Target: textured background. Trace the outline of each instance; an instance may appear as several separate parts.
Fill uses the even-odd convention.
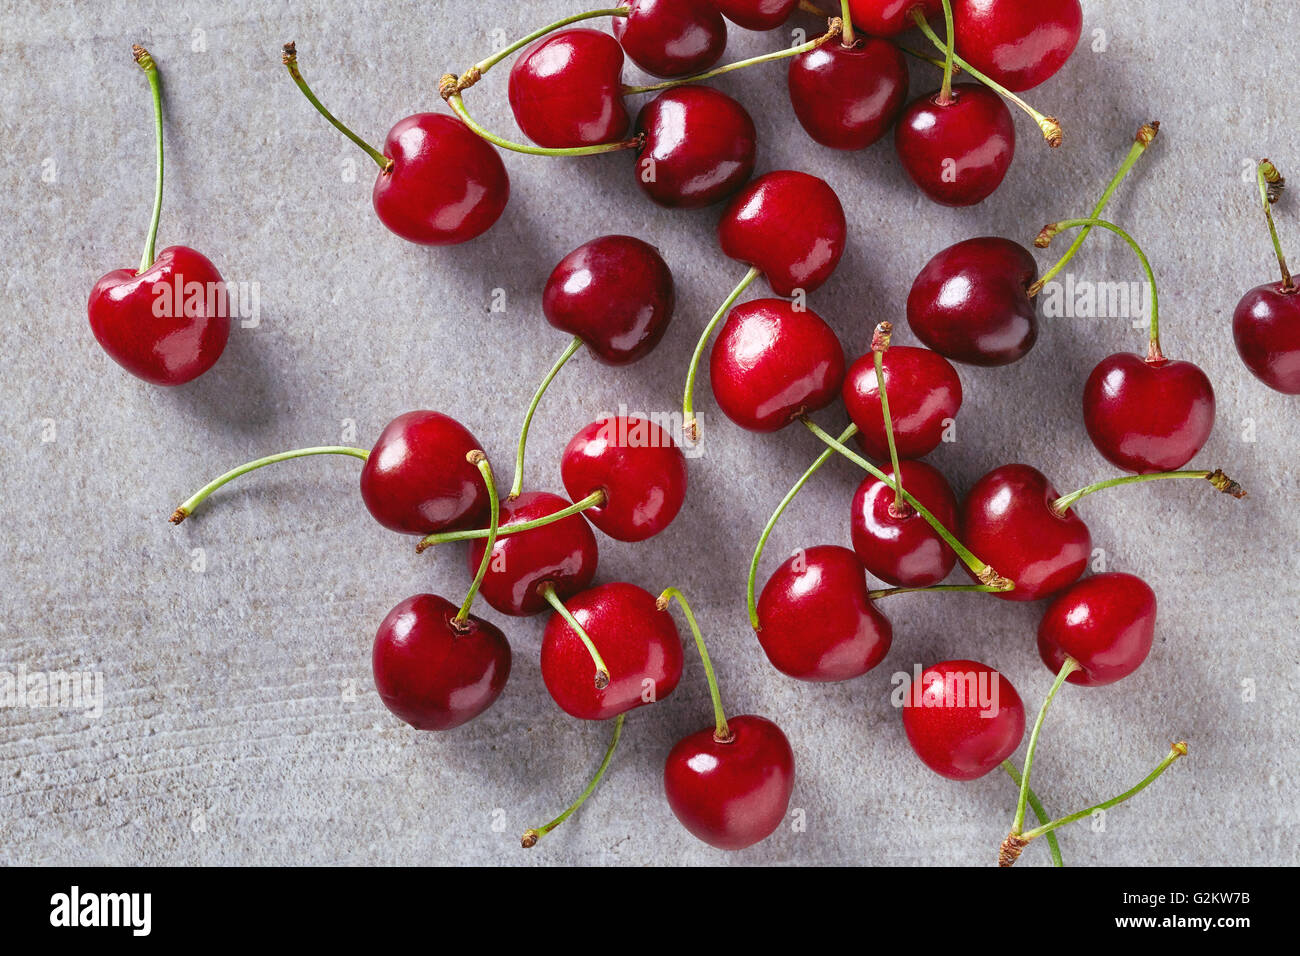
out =
[[[661,794],[661,763],[673,740],[711,721],[704,674],[690,649],[682,687],[659,707],[634,713],[606,783],[581,814],[527,854],[515,836],[567,804],[597,763],[607,729],[571,721],[549,701],[536,666],[542,620],[501,620],[517,650],[508,692],[484,717],[450,735],[417,734],[384,710],[372,687],[368,654],[375,627],[393,603],[424,589],[458,598],[468,580],[459,550],[419,556],[364,512],[352,459],[314,459],[263,471],[220,494],[207,511],[177,530],[165,518],[194,487],[233,464],[279,449],[340,441],[349,421],[365,446],[397,412],[436,407],[468,423],[505,474],[525,397],[566,341],[538,313],[542,281],[565,251],[600,233],[630,232],[660,245],[679,282],[677,321],[659,350],[639,365],[616,372],[576,359],[541,410],[530,447],[533,482],[559,488],[557,457],[569,435],[603,410],[676,408],[684,367],[700,325],[743,271],[715,247],[716,210],[665,212],[641,196],[628,155],[569,161],[505,155],[514,190],[504,218],[478,241],[435,251],[400,242],[371,213],[369,161],[312,112],[279,66],[279,44],[296,38],[305,76],[328,105],[374,142],[406,113],[437,107],[436,80],[533,27],[582,8],[572,0],[504,6],[478,3],[5,4],[0,19],[4,288],[0,670],[103,672],[103,717],[38,709],[0,709],[0,863],[991,863],[1012,811],[1013,789],[1001,774],[960,786],[929,773],[910,752],[888,698],[890,673],[945,657],[977,657],[1005,671],[1034,709],[1052,680],[1032,647],[1041,608],[971,595],[905,596],[888,601],[897,639],[885,665],[853,683],[812,687],[783,678],[768,665],[745,623],[743,589],[750,550],[772,506],[818,448],[801,429],[756,437],[720,418],[703,386],[705,440],[686,509],[667,533],[639,547],[602,540],[601,579],[684,587],[706,627],[729,709],[777,717],[795,745],[805,831],[784,828],[758,847],[730,856],[695,841],[674,821]],[[1275,273],[1247,162],[1263,153],[1300,176],[1289,85],[1300,7],[1285,2],[1086,3],[1084,42],[1064,70],[1030,97],[1066,123],[1066,145],[1052,153],[1019,113],[1020,153],[1002,189],[978,208],[946,211],[927,202],[903,178],[889,142],[844,155],[811,144],[792,117],[780,64],[717,81],[750,108],[760,132],[759,170],[799,167],[829,179],[849,211],[850,247],[836,275],[809,300],[857,355],[879,319],[899,320],[910,279],[939,247],[978,234],[1029,240],[1047,220],[1086,212],[1143,119],[1163,120],[1162,137],[1109,211],[1144,242],[1162,281],[1165,350],[1203,365],[1217,385],[1219,422],[1199,461],[1224,467],[1251,491],[1236,503],[1194,482],[1163,482],[1090,497],[1081,509],[1110,568],[1142,574],[1161,599],[1157,644],[1142,670],[1112,688],[1063,690],[1048,724],[1034,782],[1051,808],[1064,813],[1127,787],[1185,735],[1193,755],[1096,831],[1078,824],[1061,835],[1067,863],[1296,863],[1296,401],[1266,390],[1236,360],[1228,322],[1238,296]],[[133,40],[153,51],[166,83],[168,179],[159,244],[195,244],[232,281],[259,284],[261,326],[236,330],[220,365],[196,384],[163,391],[128,377],[97,348],[85,324],[85,296],[100,273],[137,262],[153,184],[148,87],[129,56]],[[1009,369],[960,371],[966,391],[957,440],[931,456],[960,492],[1001,462],[1033,462],[1065,490],[1114,473],[1088,443],[1077,402],[1085,374],[1103,354],[1142,347],[1142,333],[1123,319],[1048,319],[1035,352]],[[847,540],[847,502],[859,475],[838,461],[804,492],[773,539],[763,577],[791,547]],[[1129,251],[1100,233],[1072,266],[1078,279],[1139,279]],[[466,98],[484,124],[513,135],[502,67]],[[727,59],[778,48],[790,37],[732,31]],[[1300,261],[1300,220],[1294,201],[1280,208],[1283,239]],[[936,71],[917,65],[913,91],[937,86]],[[505,289],[506,312],[490,313],[492,289]]]

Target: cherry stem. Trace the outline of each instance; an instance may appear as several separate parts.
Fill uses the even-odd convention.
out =
[[[569,625],[583,642],[596,668],[594,685],[598,690],[608,686],[610,675],[604,661],[591,638],[558,596],[552,583],[546,581],[538,587],[538,592]]]
[[[583,805],[586,800],[594,793],[609,766],[620,739],[626,714],[617,715],[614,721],[611,739],[600,765],[586,788],[576,800],[557,817],[540,827],[527,829],[521,838],[521,847],[530,849],[544,836],[556,828]]]
[[[1041,823],[1046,824],[1049,818],[1043,805],[1033,790],[1027,788],[1028,800],[1030,806]],[[1064,866],[1058,842],[1054,832],[1049,831],[1046,835],[1053,864],[1056,868]],[[1014,764],[1009,760],[1004,760],[1001,765],[1002,769],[1006,772],[1017,786],[1021,786],[1021,774]]]
[[[596,490],[578,502],[556,512],[530,521],[501,526],[497,529],[496,537],[503,537],[543,527],[592,508],[603,505],[606,501],[606,493],[602,490]],[[417,544],[416,553],[421,553],[432,546],[457,541],[474,540],[491,536],[491,528],[429,534]]]
[[[954,59],[955,36],[953,16],[950,0],[942,0],[942,6],[944,15],[947,41],[945,45],[944,70],[940,92],[937,101],[938,105],[948,105],[952,98],[951,94]]]
[[[233,480],[247,473],[270,464],[303,457],[331,454],[348,455],[366,461],[370,453],[367,449],[344,446],[318,446],[283,452],[258,459],[239,466],[221,475],[207,484],[180,505],[169,518],[173,524],[179,524],[192,514],[197,507],[216,490]]]
[[[643,137],[639,134],[631,138],[618,141],[585,146],[557,148],[543,147],[508,140],[486,129],[471,117],[465,107],[460,93],[453,91],[458,81],[453,74],[445,74],[440,83],[440,90],[453,112],[477,135],[501,148],[520,153],[541,156],[588,156],[609,153],[627,149],[639,148],[643,143]]]
[[[1062,517],[1082,498],[1097,491],[1112,487],[1155,480],[1185,478],[1206,479],[1218,490],[1235,498],[1243,498],[1247,494],[1240,484],[1230,478],[1219,469],[1213,471],[1201,470],[1172,471],[1137,475],[1131,475],[1105,480],[1089,485],[1055,500],[1051,505],[1051,509],[1058,517]]]
[[[474,578],[459,611],[452,621],[453,627],[464,630],[468,629],[465,623],[469,615],[470,608],[484,578],[493,557],[493,551],[498,532],[500,516],[499,497],[491,467],[485,454],[480,450],[473,450],[466,455],[466,460],[475,465],[481,473],[489,495],[490,511],[490,520],[484,553]]]
[[[1158,134],[1160,123],[1156,121],[1149,121],[1139,129],[1127,155],[1116,174],[1109,183],[1090,214],[1094,218],[1099,217],[1109,202],[1115,191]],[[1027,292],[1031,298],[1037,295],[1046,284],[1059,273],[1081,248],[1093,227],[1089,226],[1080,231],[1063,256],[1037,280],[1029,286]],[[1047,248],[1052,237],[1041,233],[1034,243],[1038,248]]]
[[[755,597],[756,579],[759,564],[767,542],[782,514],[807,482],[825,463],[834,453],[834,449],[828,448],[816,458],[812,464],[794,484],[786,494],[768,520],[762,532],[751,560],[747,584],[747,603],[749,616],[752,628],[756,631],[761,630]],[[838,441],[843,442],[852,437],[857,431],[856,426],[851,424],[839,436]]]
[[[294,82],[303,94],[323,117],[359,147],[376,162],[382,171],[389,172],[394,162],[377,150],[340,121],[320,102],[302,77],[298,65],[296,54],[296,44],[292,41],[283,45],[282,52],[282,60]]]
[[[855,37],[853,25],[851,19],[850,4],[849,0],[840,0],[841,16],[842,44],[847,47],[852,47],[855,43]]]
[[[537,388],[527,409],[517,446],[514,477],[507,500],[514,500],[522,491],[525,454],[528,435],[534,414],[543,396],[558,373],[583,344],[583,340],[575,335]]]
[[[762,272],[756,267],[751,268],[723,302],[705,327],[697,343],[690,362],[684,390],[683,405],[683,429],[688,438],[693,442],[698,440],[698,426],[693,410],[693,394],[696,376],[705,348],[715,329],[737,299]]]
[[[603,16],[618,17],[629,16],[630,8],[625,6],[600,9],[569,16],[536,30],[470,67],[457,81],[456,93],[472,86],[495,65],[536,40],[571,24]]]
[[[1007,590],[1000,586],[979,584],[981,585],[934,585],[922,587],[895,587],[869,591],[868,596],[873,600],[906,593],[955,592],[969,592],[992,593]]]
[[[1280,197],[1286,181],[1268,159],[1262,159],[1257,167],[1257,178],[1263,207],[1282,277],[1282,291],[1289,292],[1295,289],[1293,278],[1289,270],[1283,253],[1271,208]]]
[[[650,85],[640,86],[624,86],[621,91],[624,96],[661,91],[683,85],[698,83],[737,70],[764,63],[792,57],[816,49],[834,38],[841,36],[843,29],[843,21],[836,16],[828,21],[828,29],[825,34],[799,45],[727,64],[692,76],[677,78]]]
[[[946,68],[946,52],[944,59],[939,59],[920,52],[910,47],[900,43],[895,42],[894,45],[903,53],[916,59],[927,62],[942,70]],[[960,66],[953,62],[953,74],[955,75],[961,72]]]
[[[674,587],[668,587],[657,598],[656,605],[661,610],[666,611],[671,600],[676,599],[682,608],[695,641],[706,675],[715,716],[715,741],[719,743],[730,743],[734,738],[728,726],[722,703],[716,675],[700,629],[691,607],[682,592]]]
[[[883,356],[891,344],[892,323],[886,321],[878,324],[874,330],[871,348],[873,354],[875,370],[893,473],[895,480],[895,497],[890,509],[890,514],[898,519],[910,516],[912,511],[903,498],[903,484],[883,370]]]
[[[137,275],[145,271],[154,263],[156,238],[159,226],[163,194],[164,161],[163,120],[160,77],[154,60],[146,49],[137,44],[132,46],[135,60],[147,77],[153,104],[156,144],[156,170],[154,203],[149,227],[139,269]]]
[[[1063,134],[1059,121],[1054,117],[1045,115],[1032,107],[1021,97],[1010,91],[975,68],[955,53],[935,32],[926,20],[922,10],[914,9],[912,15],[919,28],[932,43],[947,56],[951,56],[954,65],[1016,105],[1027,113],[1035,121],[1048,144],[1053,148],[1061,146]]]
[[[832,449],[838,452],[899,493],[952,549],[980,582],[992,586],[999,591],[1011,591],[1015,583],[998,574],[995,570],[977,557],[963,544],[919,501],[874,465],[831,436],[805,415],[801,420],[810,431]]]
[[[1030,776],[1040,733],[1048,710],[1056,694],[1069,675],[1080,669],[1078,662],[1072,657],[1067,656],[1042,704],[1032,729],[1025,758],[1024,767],[1016,809],[1010,832],[1012,836],[1020,836],[1023,831]]]

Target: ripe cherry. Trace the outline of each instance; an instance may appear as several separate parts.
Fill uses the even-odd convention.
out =
[[[949,660],[927,667],[903,699],[902,720],[908,741],[921,760],[936,773],[953,780],[966,781],[978,778],[996,768],[1016,750],[1024,734],[1025,718],[1023,702],[1010,681],[990,666],[971,660]]]
[[[1058,596],[1047,609],[1038,629],[1038,649],[1043,661],[1054,674],[1060,671],[1067,657],[1075,660],[1080,668],[1067,675],[1068,682],[1084,686],[1099,686],[1116,682],[1136,670],[1147,657],[1152,647],[1157,607],[1155,594],[1145,582],[1131,574],[1111,572],[1083,578]]]
[[[915,26],[914,11],[919,11],[927,18],[942,16],[941,0],[849,0],[849,8],[853,24],[870,35],[881,37],[895,36]]]
[[[972,65],[1012,91],[1024,91],[1038,85],[1056,73],[1070,57],[1077,45],[1082,31],[1082,12],[1079,0],[954,0],[952,5],[956,52]]]
[[[636,164],[637,181],[650,198],[662,206],[680,208],[700,208],[729,197],[751,178],[755,164],[756,132],[752,118],[740,103],[716,89],[700,85],[687,85],[665,91],[644,105],[637,117],[636,129],[643,141]]]
[[[628,15],[612,18],[612,30],[628,57],[649,73],[661,77],[677,77],[701,72],[716,63],[725,50],[727,37],[726,26],[721,14],[708,0],[628,0]]]
[[[914,100],[903,112],[895,129],[895,147],[904,168],[915,184],[932,200],[945,206],[969,206],[980,202],[994,192],[1001,183],[1014,157],[1015,127],[1009,110],[1000,96],[980,84],[962,83],[953,85],[950,98],[945,100],[942,93],[931,93]]]
[[[956,554],[919,513],[904,501],[900,503],[892,486],[876,477],[868,476],[858,487],[851,504],[850,521],[853,548],[866,571],[888,584],[904,587],[927,587],[945,579],[956,564]],[[915,497],[948,529],[957,528],[957,501],[947,481],[938,470],[923,462],[904,460],[899,463],[902,486]],[[890,479],[897,474],[891,465],[882,469]]]
[[[864,37],[852,42],[830,42],[791,59],[787,76],[790,99],[799,122],[814,141],[829,147],[847,150],[863,149],[880,139],[898,118],[906,101],[909,83],[907,67],[902,53],[888,40]]]
[[[629,128],[629,117],[622,99],[621,77],[624,53],[617,40],[605,32],[583,28],[560,30],[538,40],[521,53],[511,70],[507,93],[517,123],[527,137],[542,147],[556,148],[589,146],[623,139]]]
[[[890,403],[891,417],[898,456],[903,459],[921,458],[940,444],[962,404],[963,396],[961,383],[956,371],[944,357],[931,349],[893,345],[883,355],[883,374]],[[889,450],[873,355],[869,352],[849,366],[842,392],[848,414],[858,429],[857,439],[868,455],[881,461],[889,459]]]
[[[788,20],[799,0],[712,0],[713,5],[730,21],[744,29],[754,31],[767,31],[782,25]]]

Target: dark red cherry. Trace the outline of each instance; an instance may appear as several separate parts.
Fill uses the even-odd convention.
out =
[[[596,668],[583,641],[559,613],[553,614],[546,625],[541,650],[541,672],[545,684],[555,702],[566,712],[579,719],[604,720],[666,697],[675,689],[681,677],[683,658],[679,634],[669,613],[657,607],[655,597],[636,585],[619,582],[599,585],[567,599],[564,604],[594,644],[609,670],[609,683],[601,689],[595,686]]]
[[[459,608],[440,596],[420,593],[401,602],[386,615],[377,632],[372,653],[373,672],[379,696],[389,711],[419,730],[446,730],[462,725],[490,707],[502,692],[511,670],[511,648],[501,631],[490,623],[471,614],[460,626],[454,622]]]
[[[609,536],[622,541],[642,541],[660,532],[671,523],[683,504],[687,486],[686,458],[667,431],[655,423],[639,417],[620,416],[600,419],[581,429],[566,446],[561,459],[561,474],[567,492],[577,502],[598,490],[605,493],[605,503],[582,512],[589,521]]]
[[[1139,473],[1176,470],[1191,460],[1210,436],[1215,418],[1215,400],[1212,385],[1204,372],[1194,363],[1164,359],[1148,361],[1132,353],[1117,353],[1102,360],[1093,370],[1084,387],[1083,404],[1085,426],[1095,446],[1108,461],[1123,469]]]
[[[712,727],[683,738],[671,749],[664,768],[664,789],[670,808],[679,821],[697,838],[721,850],[739,850],[761,841],[777,829],[785,818],[794,786],[794,756],[788,740],[777,725],[764,717],[744,715],[728,719],[731,740],[719,742]]]
[[[401,533],[425,535],[436,532],[468,529],[487,521],[490,499],[480,471],[465,456],[482,447],[471,433],[451,417],[435,411],[420,410],[401,414],[386,426],[375,443],[363,467],[360,479],[361,496],[373,517],[385,527]]]
[[[926,587],[942,581],[953,569],[957,556],[925,519],[905,502],[902,508],[895,508],[895,493],[892,487],[874,476],[868,476],[858,487],[851,504],[850,522],[853,547],[866,570],[887,584],[904,587]],[[899,462],[903,488],[921,502],[944,527],[957,533],[957,501],[947,481],[938,470],[923,462],[904,460]],[[881,470],[889,477],[894,477],[893,467],[887,466]]]
[[[688,85],[664,91],[643,106],[636,120],[636,130],[643,138],[636,165],[637,182],[652,200],[666,207],[698,208],[726,199],[750,179],[755,165],[756,133],[751,116],[738,101],[708,86]]]
[[[550,605],[538,590],[544,584],[551,584],[562,601],[587,587],[594,577],[598,561],[598,548],[593,532],[581,515],[572,515],[541,527],[497,538],[479,593],[495,609],[504,614],[526,616],[541,612]],[[572,503],[561,496],[544,492],[525,492],[514,499],[500,503],[500,527],[537,520],[569,507]],[[471,574],[478,571],[486,546],[486,539],[478,538],[473,541],[468,552],[468,564]]]
[[[718,233],[723,254],[761,269],[773,291],[782,296],[793,296],[798,288],[810,293],[830,278],[845,249],[846,223],[843,208],[836,194],[824,180],[802,172],[783,170],[767,173],[752,182],[731,200],[721,218]]]
[[[865,573],[853,551],[839,546],[824,545],[800,550],[777,569],[763,588],[757,607],[760,625],[756,635],[771,664],[783,673],[801,680],[816,682],[842,681],[855,678],[873,669],[888,653],[892,640],[892,625],[869,596]]]
[[[961,513],[962,541],[976,556],[1016,584],[1014,590],[995,593],[998,598],[1014,601],[1029,601],[1055,594],[1081,576],[1091,555],[1091,537],[1088,528],[1072,509],[1059,517],[1051,506],[1061,495],[1042,473],[1028,465],[1014,464],[997,468],[980,478],[965,497]]]
[[[854,26],[874,36],[882,37],[895,36],[915,26],[912,11],[919,8],[928,19],[942,16],[941,0],[849,0],[850,15]]]
[[[1269,387],[1285,394],[1300,394],[1300,289],[1284,289],[1281,281],[1256,287],[1246,294],[1236,307],[1233,320],[1233,333],[1238,352],[1248,369]]]
[[[706,70],[719,60],[726,48],[726,25],[720,13],[708,0],[630,0],[628,16],[612,18],[612,30],[629,58],[647,72],[660,77],[685,76]]]
[[[799,0],[712,0],[713,6],[719,10],[728,20],[744,29],[754,31],[763,31],[770,30],[782,25],[788,20]]]
[[[1027,290],[1037,277],[1037,263],[1022,245],[1000,237],[980,237],[959,242],[937,253],[915,279],[907,300],[907,319],[912,330],[928,347],[952,360],[982,366],[1000,366],[1019,360],[1034,346],[1037,336],[1037,312]]]
[[[981,202],[998,188],[1011,164],[1015,148],[1015,128],[1010,112],[1000,95],[979,84],[961,83],[952,86],[952,100],[942,105],[934,92],[914,100],[903,112],[895,128],[895,146],[903,167],[915,184],[932,200],[945,206],[968,206]]]
[[[1038,629],[1038,648],[1043,661],[1054,673],[1059,672],[1067,657],[1073,658],[1081,667],[1066,678],[1068,682],[1084,686],[1099,686],[1116,682],[1136,670],[1147,657],[1153,642],[1157,605],[1155,594],[1146,583],[1134,575],[1111,572],[1084,578],[1059,595],[1047,609]]]
[[[812,139],[825,146],[846,150],[863,149],[880,139],[896,121],[906,101],[909,84],[907,67],[902,53],[889,41],[863,36],[850,46],[833,41],[792,58],[787,73],[789,95],[797,118]]]
[[[817,411],[833,401],[843,380],[845,362],[842,348],[833,330],[814,312],[785,300],[768,298],[750,301],[733,308],[714,342],[709,363],[712,389],[721,410],[735,423],[751,431],[768,432],[779,430],[801,414]]]
[[[973,66],[1010,90],[1020,92],[1040,84],[1058,71],[1073,53],[1082,32],[1082,12],[1079,0],[954,0],[952,6],[956,52]]]
[[[564,257],[549,276],[543,291],[543,310],[547,321],[558,329],[580,337],[598,360],[611,365],[629,364],[645,356],[660,342],[672,317],[676,297],[672,274],[656,248],[631,236],[614,235],[596,238],[580,246]]]
[[[623,47],[608,33],[590,29],[567,29],[546,36],[525,49],[511,69],[507,94],[517,123],[528,138],[542,147],[567,148],[617,141],[626,137],[630,122],[622,97]]]
[[[920,458],[932,451],[941,443],[963,400],[962,386],[956,371],[946,359],[931,349],[893,345],[883,355],[882,366],[897,451],[901,459]],[[848,414],[859,430],[856,438],[870,457],[883,462],[890,457],[873,354],[869,352],[852,363],[847,373],[842,392]]]
[[[187,246],[173,246],[163,249],[143,273],[129,267],[109,272],[95,283],[88,302],[88,318],[94,336],[111,358],[133,375],[153,384],[168,386],[189,383],[214,365],[226,346],[230,327],[228,301],[223,277],[206,257]]]
[[[903,726],[910,745],[925,764],[936,773],[953,780],[966,781],[978,778],[996,768],[1016,750],[1024,734],[1025,719],[1023,702],[1010,681],[1000,673],[984,664],[969,660],[949,660],[934,665],[921,672],[919,687],[911,687],[904,698],[902,713]]]

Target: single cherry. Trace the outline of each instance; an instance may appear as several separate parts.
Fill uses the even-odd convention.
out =
[[[799,122],[814,141],[829,147],[846,150],[863,149],[880,139],[899,117],[907,98],[909,84],[907,67],[902,53],[888,40],[863,36],[850,44],[832,41],[791,59],[787,76],[790,99]]]
[[[851,502],[850,521],[853,548],[866,571],[888,584],[904,587],[927,587],[945,579],[956,564],[956,554],[923,517],[905,501],[899,503],[891,485],[874,476],[868,476],[859,486]],[[957,529],[957,501],[947,481],[938,470],[923,462],[904,460],[899,462],[900,484],[949,530]],[[882,466],[882,472],[891,479],[897,477],[892,466]]]
[[[892,640],[892,626],[869,595],[865,573],[854,552],[840,546],[824,545],[800,550],[780,566],[765,585],[759,599],[757,637],[769,660],[779,671],[800,680],[819,682],[843,681],[863,675],[880,663],[889,651]]]
[[[895,36],[915,26],[914,11],[920,11],[927,19],[942,15],[941,0],[849,0],[850,13],[853,24],[870,35],[881,37]]]
[[[727,37],[726,26],[721,14],[708,0],[628,0],[628,15],[612,17],[612,30],[628,57],[644,70],[658,77],[684,76],[706,70],[719,60],[725,50]]]
[[[1001,183],[1015,155],[1015,128],[1010,112],[1001,96],[979,84],[959,83],[952,86],[950,98],[944,101],[942,93],[931,93],[914,100],[903,112],[895,129],[895,147],[904,168],[915,184],[932,200],[945,206],[967,206],[977,204],[994,192]]]
[[[1145,582],[1131,574],[1109,572],[1082,579],[1058,596],[1047,609],[1038,629],[1038,649],[1043,661],[1054,674],[1060,671],[1067,657],[1075,660],[1081,667],[1068,675],[1067,682],[1085,686],[1099,686],[1116,682],[1136,670],[1149,654],[1153,641],[1157,607],[1155,594]]]
[[[678,208],[700,208],[728,198],[751,178],[755,165],[756,133],[752,117],[738,101],[715,89],[700,85],[687,85],[664,91],[643,106],[636,120],[636,132],[643,138],[636,165],[637,181],[649,197],[662,206]]]
[[[971,660],[949,660],[928,667],[920,674],[919,685],[910,688],[903,701],[902,720],[908,741],[921,760],[936,773],[953,780],[966,781],[978,778],[996,768],[1016,750],[1024,734],[1025,718],[1023,702],[1010,681],[990,666]]]
[[[561,30],[538,40],[521,53],[511,70],[507,94],[517,123],[528,138],[542,147],[567,148],[595,145],[623,139],[629,129],[629,117],[622,99],[621,77],[624,53],[617,40],[606,32],[583,28]]]
[[[932,451],[941,443],[962,404],[963,394],[960,380],[955,369],[944,357],[931,349],[893,345],[883,355],[883,373],[898,456],[903,459],[920,458]],[[858,429],[857,439],[868,455],[880,461],[889,459],[889,449],[873,354],[869,352],[852,363],[846,375],[842,395],[849,416]]]
[[[1041,83],[1056,73],[1074,52],[1082,32],[1082,12],[1079,0],[952,0],[956,53],[973,66],[1013,92],[1025,91]]]
[[[798,3],[798,0],[712,0],[713,6],[719,10],[728,20],[744,29],[754,31],[767,31],[782,25],[789,19]]]

